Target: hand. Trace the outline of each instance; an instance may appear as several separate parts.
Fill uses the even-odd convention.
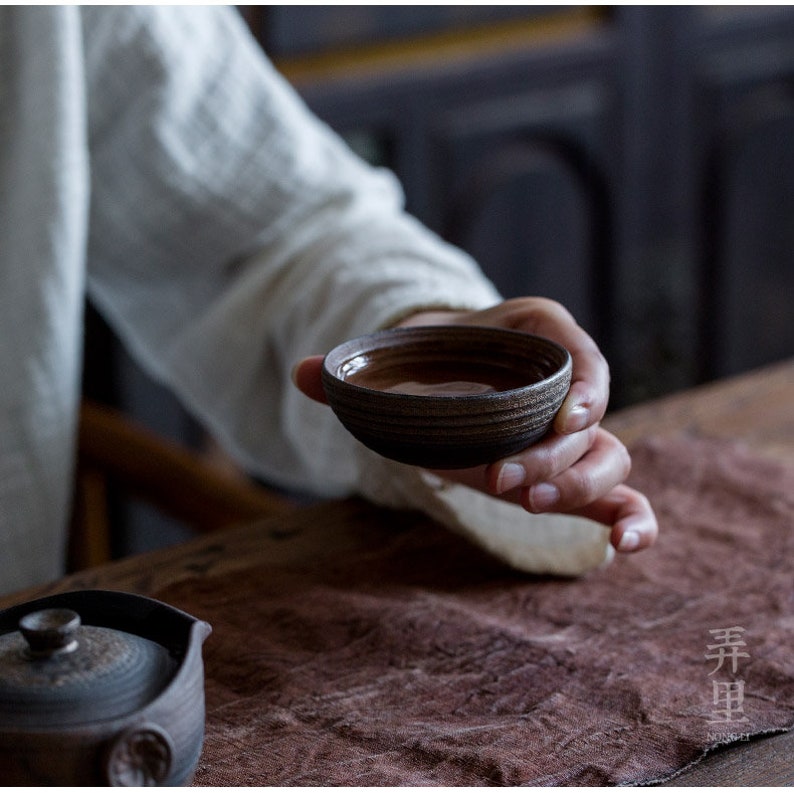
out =
[[[418,313],[401,322],[401,326],[443,324],[487,325],[519,330],[551,338],[567,348],[573,358],[573,376],[570,390],[555,419],[552,432],[541,442],[517,454],[489,465],[455,471],[436,471],[439,475],[498,497],[519,503],[530,512],[558,512],[579,515],[611,526],[611,543],[618,551],[627,552],[649,547],[655,540],[658,530],[653,510],[644,495],[623,484],[630,471],[631,462],[627,451],[618,439],[598,425],[606,411],[609,395],[609,372],[607,363],[595,343],[560,304],[543,298],[516,298],[485,310],[468,312],[440,311]],[[322,356],[313,356],[300,362],[292,373],[295,384],[308,396],[320,402],[326,402],[320,376]]]

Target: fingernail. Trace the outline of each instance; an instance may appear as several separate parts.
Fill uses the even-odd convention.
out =
[[[538,512],[546,511],[552,507],[558,502],[560,494],[558,488],[552,484],[548,483],[539,483],[530,488],[529,495],[529,502],[533,511]]]
[[[624,532],[618,545],[617,550],[623,552],[627,552],[632,551],[638,548],[640,544],[640,537],[637,532],[629,530],[629,531]]]
[[[587,427],[590,417],[590,411],[585,405],[575,405],[568,411],[563,424],[563,432],[570,433],[581,431]]]
[[[520,486],[524,483],[526,474],[524,467],[516,463],[505,463],[500,470],[497,479],[497,493],[500,494]]]

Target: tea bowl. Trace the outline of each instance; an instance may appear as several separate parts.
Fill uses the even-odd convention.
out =
[[[493,462],[535,444],[547,433],[570,387],[572,371],[571,353],[552,340],[518,331],[493,327],[457,325],[396,328],[349,340],[331,350],[323,360],[322,380],[328,403],[345,428],[367,447],[385,457],[408,464],[437,469],[466,468]]]

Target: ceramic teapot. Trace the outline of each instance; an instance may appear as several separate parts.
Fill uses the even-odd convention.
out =
[[[0,779],[3,785],[109,785],[120,786],[185,785],[191,781],[202,747],[204,732],[204,677],[201,647],[211,630],[210,625],[159,601],[127,593],[95,590],[69,592],[38,599],[0,612]]]

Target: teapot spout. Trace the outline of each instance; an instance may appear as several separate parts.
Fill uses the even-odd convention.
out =
[[[195,642],[202,646],[203,644],[212,632],[212,628],[210,624],[202,620],[196,619],[191,630],[191,635],[190,639],[191,643]]]

